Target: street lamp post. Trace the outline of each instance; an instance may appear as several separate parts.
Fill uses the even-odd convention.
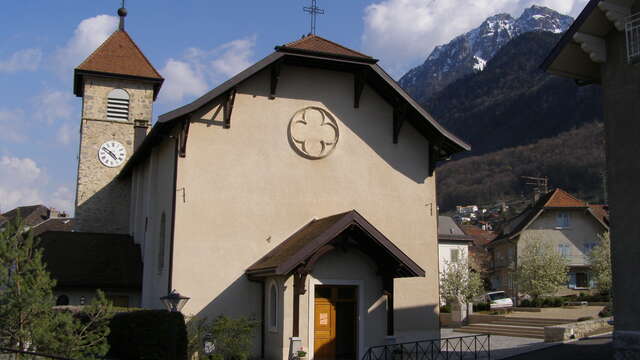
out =
[[[174,289],[167,295],[160,298],[168,310],[172,312],[180,312],[190,298],[183,296]]]

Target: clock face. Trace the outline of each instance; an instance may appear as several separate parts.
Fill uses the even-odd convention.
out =
[[[126,157],[126,150],[124,146],[120,143],[114,140],[110,140],[101,145],[98,152],[98,158],[100,162],[104,165],[108,167],[117,167],[121,165],[124,161]]]

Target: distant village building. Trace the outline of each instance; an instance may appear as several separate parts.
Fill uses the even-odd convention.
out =
[[[550,243],[567,261],[569,265],[569,276],[566,287],[558,291],[557,296],[576,294],[583,292],[589,292],[594,286],[591,276],[590,266],[588,258],[589,252],[598,244],[598,236],[609,230],[607,214],[602,206],[590,205],[560,189],[558,189],[541,196],[537,202],[509,221],[504,225],[500,234],[487,245],[492,261],[492,266],[490,270],[490,279],[492,287],[496,290],[503,290],[513,297],[517,297],[517,288],[514,282],[514,271],[518,265],[518,254],[522,253],[527,242],[534,241],[540,241]]]
[[[438,337],[438,250],[437,215],[424,204],[436,204],[434,169],[437,162],[470,147],[445,129],[401,89],[373,58],[314,35],[277,47],[276,51],[191,103],[160,116],[149,132],[153,104],[164,81],[126,32],[122,16],[121,27],[75,70],[74,93],[83,99],[76,213],[77,233],[55,233],[45,237],[49,241],[89,242],[100,249],[110,237],[120,244],[112,256],[127,259],[130,266],[105,276],[111,285],[136,287],[136,258],[122,255],[129,250],[139,254],[142,265],[140,305],[146,308],[162,308],[160,298],[173,289],[191,298],[182,312],[191,316],[214,318],[220,314],[258,318],[264,325],[254,340],[254,356],[270,359],[288,359],[300,346],[309,350],[309,357],[359,359],[369,346]],[[131,281],[117,282],[120,275]],[[131,294],[129,304],[138,300]]]
[[[455,221],[451,217],[445,216],[438,216],[438,241],[439,263],[439,270],[440,274],[445,272],[449,263],[461,261],[469,264],[469,247],[473,242],[473,238],[464,233]],[[441,304],[445,304],[445,299],[440,299]]]
[[[573,79],[582,84],[600,84],[602,88],[605,123],[607,169],[607,192],[608,202],[611,207],[611,238],[615,327],[613,345],[616,359],[640,359],[640,303],[636,297],[640,292],[640,282],[637,277],[640,248],[640,222],[635,215],[640,197],[640,164],[637,159],[640,152],[640,143],[637,136],[640,132],[638,101],[640,70],[638,63],[640,59],[640,1],[590,0],[581,13],[544,62],[542,68],[553,74]]]
[[[467,215],[472,214],[478,212],[479,209],[477,205],[467,205],[465,206],[456,206],[456,212],[461,215]]]

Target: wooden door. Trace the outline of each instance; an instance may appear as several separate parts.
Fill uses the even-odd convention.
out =
[[[314,359],[320,360],[329,359],[335,359],[336,341],[336,327],[335,306],[329,298],[316,297],[315,302],[314,340]]]
[[[314,359],[319,360],[355,360],[357,353],[357,292],[355,286],[315,286],[314,352]]]

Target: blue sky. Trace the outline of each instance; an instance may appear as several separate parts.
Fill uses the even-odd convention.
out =
[[[72,70],[101,43],[117,26],[116,11],[120,4],[120,0],[23,0],[4,3],[0,18],[0,198],[0,211],[4,212],[16,206],[38,203],[72,211],[75,191],[81,100],[72,94]],[[166,80],[154,109],[154,117],[190,101],[271,52],[276,45],[295,40],[309,31],[309,16],[301,11],[309,0],[230,0],[128,0],[126,29]],[[319,0],[317,4],[327,12],[318,19],[319,35],[380,59],[383,67],[397,78],[411,68],[423,62],[435,45],[448,42],[454,37],[479,25],[486,17],[503,11],[518,17],[523,9],[533,4],[541,4],[576,17],[587,0]]]

